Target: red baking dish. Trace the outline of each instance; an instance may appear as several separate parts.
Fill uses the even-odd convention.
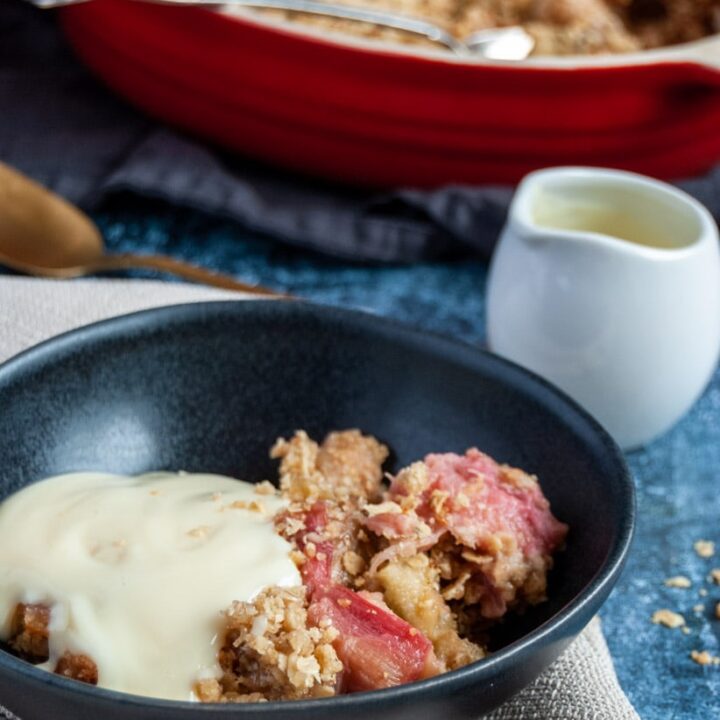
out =
[[[720,160],[720,36],[671,48],[628,55],[533,59],[517,64],[461,59],[443,51],[357,39],[248,15],[228,15],[204,8],[168,6],[132,0],[95,0],[62,9],[62,23],[79,56],[114,89],[154,116],[233,150],[310,174],[362,185],[430,187],[448,183],[513,183],[532,170],[553,164],[608,165],[669,179],[703,172]]]

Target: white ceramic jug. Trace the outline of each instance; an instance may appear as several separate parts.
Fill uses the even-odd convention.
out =
[[[488,291],[488,338],[491,349],[549,379],[591,412],[625,449],[642,445],[671,427],[696,401],[711,377],[720,353],[720,258],[717,226],[708,211],[690,196],[666,184],[630,173],[590,168],[556,168],[530,174],[518,188],[507,223],[491,264]]]

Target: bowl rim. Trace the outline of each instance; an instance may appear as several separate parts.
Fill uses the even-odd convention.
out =
[[[534,56],[522,61],[493,60],[480,57],[454,55],[451,51],[427,46],[376,39],[371,39],[334,30],[323,29],[301,23],[264,15],[249,8],[237,6],[228,10],[223,6],[218,8],[191,8],[200,12],[211,13],[221,19],[257,27],[278,34],[285,34],[310,43],[324,44],[369,53],[423,59],[437,63],[475,67],[533,70],[558,70],[562,71],[635,67],[662,64],[680,64],[688,62],[720,72],[720,31],[697,40],[645,50],[623,53],[603,53],[582,55],[550,56]]]
[[[458,669],[427,679],[390,688],[325,698],[240,704],[208,704],[146,697],[88,685],[42,670],[0,649],[0,674],[19,676],[36,687],[46,686],[100,703],[117,703],[145,710],[171,710],[190,713],[214,713],[220,717],[242,716],[243,712],[281,714],[301,709],[309,712],[314,709],[338,710],[359,704],[370,707],[387,700],[402,701],[406,696],[425,695],[439,688],[449,692],[508,670],[536,645],[568,640],[580,632],[571,629],[579,623],[583,629],[605,600],[622,572],[634,536],[636,517],[636,489],[622,451],[598,422],[565,393],[531,371],[476,345],[434,332],[421,330],[396,320],[367,312],[303,301],[278,300],[214,300],[155,307],[97,321],[56,335],[24,350],[0,364],[0,395],[27,372],[42,367],[45,363],[62,362],[67,355],[102,341],[217,316],[259,312],[286,314],[299,313],[324,321],[328,320],[399,340],[410,347],[477,372],[502,371],[504,382],[519,383],[523,393],[542,400],[585,424],[617,470],[615,478],[619,507],[615,542],[589,582],[555,614],[536,628],[485,658]]]

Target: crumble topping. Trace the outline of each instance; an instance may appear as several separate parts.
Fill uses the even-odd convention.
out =
[[[468,3],[464,0],[339,0],[341,3],[400,14],[430,21],[461,40],[476,31],[521,25],[535,40],[534,55],[565,55],[631,52],[696,40],[720,31],[720,11],[715,0],[476,0]],[[431,41],[417,35],[368,23],[282,10],[259,10],[260,14],[312,26],[321,29],[392,42],[439,47]],[[231,6],[225,11],[234,12]]]
[[[219,656],[223,675],[219,680],[203,679],[196,687],[197,696],[203,701],[242,702],[331,696],[335,694],[338,673],[343,669],[332,644],[338,633],[332,626],[309,626],[307,616],[306,593],[304,587],[290,588],[269,587],[250,602],[236,602],[226,613],[227,629],[224,643]]]

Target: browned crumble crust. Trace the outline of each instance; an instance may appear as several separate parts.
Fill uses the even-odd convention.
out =
[[[45,662],[48,658],[48,627],[50,619],[50,609],[46,605],[38,604],[27,604],[19,603],[16,608],[11,623],[10,637],[8,641],[9,646],[19,657],[34,663]]]
[[[316,500],[332,500],[343,502],[354,499],[372,500],[379,494],[382,477],[382,464],[388,456],[388,449],[372,437],[364,436],[357,430],[330,433],[320,446],[309,438],[304,431],[297,431],[291,440],[278,439],[271,451],[271,457],[281,459],[280,472],[280,486],[284,496],[295,502],[312,502]]]
[[[85,655],[66,652],[59,659],[56,665],[54,672],[65,677],[89,684],[97,685],[98,679],[98,669],[94,661]]]
[[[280,485],[283,496],[291,501],[287,511],[276,516],[276,526],[280,535],[292,543],[296,534],[306,529],[304,519],[307,509],[319,500],[324,501],[327,522],[321,532],[306,535],[308,543],[304,552],[313,557],[318,545],[327,540],[332,541],[337,550],[333,557],[333,577],[339,583],[359,588],[365,585],[364,572],[376,550],[376,543],[362,528],[364,515],[362,510],[370,500],[379,498],[382,479],[382,464],[388,456],[388,449],[372,437],[364,436],[357,430],[329,433],[320,447],[302,431],[298,431],[290,440],[278,439],[271,452],[272,457],[281,459],[280,472]],[[296,551],[292,557],[299,567],[304,562],[304,553]]]
[[[46,662],[49,657],[48,645],[49,641],[49,626],[51,611],[47,605],[41,604],[26,604],[20,603],[16,607],[11,624],[11,630],[8,645],[17,655],[23,659],[36,664]],[[66,652],[58,661],[54,669],[54,673],[76,680],[90,684],[97,684],[98,678],[98,670],[94,661],[85,655]]]
[[[236,602],[227,612],[227,630],[224,644],[219,655],[223,676],[218,680],[203,680],[196,685],[196,693],[202,702],[254,702],[264,700],[299,699],[331,696],[335,694],[338,673],[343,669],[332,644],[338,633],[330,626],[308,627],[304,588],[269,587],[250,602]]]

